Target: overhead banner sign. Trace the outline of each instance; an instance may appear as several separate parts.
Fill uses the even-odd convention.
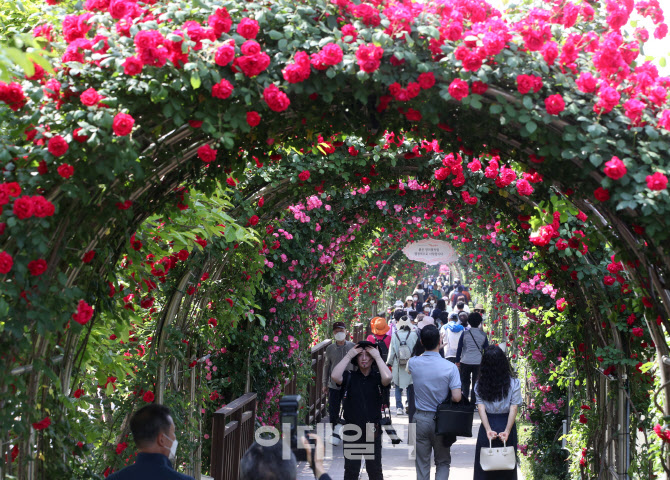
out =
[[[402,251],[408,259],[425,263],[429,265],[444,264],[454,263],[458,260],[459,256],[450,243],[438,240],[425,239],[417,242],[410,243],[404,247]]]

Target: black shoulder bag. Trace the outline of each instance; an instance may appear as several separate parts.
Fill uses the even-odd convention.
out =
[[[475,405],[471,404],[467,398],[463,395],[460,402],[456,403],[451,400],[451,390],[442,403],[437,408],[435,415],[435,431],[436,435],[452,436],[455,443],[455,436],[472,437],[473,417],[474,417]]]

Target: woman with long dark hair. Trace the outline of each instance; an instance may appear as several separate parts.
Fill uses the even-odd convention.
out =
[[[517,431],[515,421],[519,406],[522,402],[520,381],[512,376],[508,360],[500,347],[496,346],[488,346],[483,352],[478,380],[475,386],[476,402],[481,421],[475,452],[474,473],[473,480],[517,480],[517,466],[514,470],[500,471],[483,471],[480,462],[480,448],[489,446],[489,439],[493,441],[493,446],[503,447],[503,441],[508,446],[513,446],[516,456],[517,444]]]

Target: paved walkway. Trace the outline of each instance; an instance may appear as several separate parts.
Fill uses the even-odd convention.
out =
[[[416,473],[414,459],[409,456],[413,449],[406,444],[408,420],[407,415],[397,416],[393,413],[392,420],[395,428],[403,442],[394,447],[386,434],[383,435],[382,448],[382,455],[385,480],[408,480],[416,477]],[[473,438],[459,437],[457,441],[451,448],[452,461],[449,480],[473,480],[473,466],[477,433],[479,432],[480,421],[476,413],[473,425]],[[344,462],[342,445],[335,447],[326,442],[326,457],[324,465],[332,480],[343,480]],[[313,480],[314,476],[308,465],[301,463],[298,467],[298,480]],[[369,480],[364,466],[362,466],[359,480]],[[431,471],[431,478],[434,478],[435,466],[433,465]],[[522,473],[518,471],[518,480],[524,480]]]

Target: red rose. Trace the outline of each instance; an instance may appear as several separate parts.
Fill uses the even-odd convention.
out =
[[[310,177],[311,173],[307,170],[303,170],[298,176],[299,180],[303,182],[307,181]]]
[[[641,337],[644,335],[644,331],[643,328],[639,327],[635,327],[637,328],[633,328],[632,331],[633,336],[637,337]]]
[[[216,65],[223,66],[227,65],[234,59],[235,55],[235,50],[234,45],[227,43],[217,49],[215,56],[215,61]]]
[[[610,161],[606,162],[604,170],[605,175],[614,180],[618,180],[622,178],[628,172],[623,162],[617,157],[614,155]]]
[[[237,186],[237,181],[232,177],[228,177],[226,180],[227,185],[233,188]]]
[[[247,224],[249,226],[253,226],[257,225],[259,221],[259,217],[256,215],[254,215],[250,217]]]
[[[34,213],[34,209],[32,197],[28,196],[23,196],[16,199],[13,206],[13,211],[16,217],[21,220],[26,219],[32,217]]]
[[[259,31],[259,25],[257,21],[253,19],[247,18],[243,18],[238,25],[236,30],[238,34],[248,40],[255,39]]]
[[[469,88],[468,84],[464,81],[460,79],[454,79],[449,86],[449,94],[456,100],[460,101],[464,98],[468,96],[469,92]]]
[[[122,443],[118,443],[115,450],[117,455],[120,455],[128,446],[127,442],[120,442]]]
[[[86,392],[82,389],[76,389],[73,394],[74,398],[80,398]]]
[[[219,83],[215,84],[212,88],[212,97],[222,99],[227,99],[232,93],[234,89],[233,85],[225,79],[222,79]]]
[[[232,299],[230,298],[226,298],[225,301],[229,303],[230,307],[233,307],[233,303],[234,303]]]
[[[473,94],[477,94],[482,95],[488,90],[488,84],[485,83],[480,81],[474,81],[471,87],[472,91]]]
[[[118,113],[114,118],[112,127],[115,135],[120,136],[125,136],[131,133],[133,127],[135,122],[134,118],[131,115],[123,113]]]
[[[51,425],[51,421],[49,417],[47,416],[42,420],[38,422],[32,424],[33,428],[36,430],[41,430],[45,429]]]
[[[137,58],[138,57],[133,57],[135,56],[126,58],[123,64],[124,68],[124,74],[131,76],[137,75],[142,72],[143,65],[142,61]]]
[[[155,397],[153,392],[151,391],[147,391],[143,396],[143,400],[148,403],[149,403],[153,402]]]
[[[118,209],[121,210],[126,210],[130,208],[133,204],[134,203],[130,200],[127,200],[123,202],[118,202],[115,204]]]
[[[86,142],[89,137],[86,135],[80,135],[82,128],[78,128],[73,131],[73,139],[79,143],[83,143]]]
[[[96,252],[93,250],[89,250],[91,251],[86,252],[83,257],[82,259],[83,263],[89,263],[92,261],[95,256]]]
[[[0,253],[0,274],[7,274],[12,269],[13,263],[13,257],[9,254],[4,251]]]
[[[566,298],[561,298],[556,301],[556,306],[559,311],[562,312],[564,311],[568,304],[568,302],[564,299]]]
[[[346,43],[353,43],[357,38],[358,34],[354,26],[350,24],[346,24],[341,28],[342,36],[342,40]],[[350,38],[350,40],[345,40],[346,38]]]
[[[433,72],[426,72],[428,73],[423,73],[418,76],[418,83],[422,89],[427,89],[431,88],[435,85],[436,81],[435,77]]]
[[[217,151],[216,149],[211,148],[211,146],[207,144],[200,146],[197,152],[198,156],[203,162],[208,163],[212,162],[216,159]]]
[[[103,97],[97,93],[96,89],[90,88],[80,94],[80,99],[83,104],[87,106],[93,106],[97,104],[101,101]]]
[[[70,178],[74,173],[74,167],[68,164],[61,164],[57,169],[58,174],[63,178],[66,179]]]
[[[65,154],[68,150],[69,146],[65,139],[62,136],[58,135],[50,139],[48,143],[48,152],[55,156],[59,157]]]
[[[384,51],[382,47],[378,47],[373,44],[366,45],[360,45],[356,53],[357,62],[362,71],[369,73],[375,72],[380,66]]]
[[[83,325],[89,322],[92,317],[94,312],[92,307],[84,300],[80,300],[78,305],[77,312],[72,315],[72,319],[78,323]]]
[[[437,180],[442,181],[446,179],[450,174],[451,172],[450,168],[446,167],[441,167],[435,171],[434,175]]]
[[[253,111],[249,112],[247,112],[246,116],[246,120],[249,126],[253,128],[260,124],[261,118],[261,117],[257,112]]]
[[[271,84],[271,85],[264,89],[263,96],[265,101],[271,110],[277,112],[281,112],[286,110],[290,104],[290,100],[286,94],[280,90],[278,88],[275,84]]]
[[[591,93],[595,92],[598,83],[597,79],[593,77],[591,73],[585,72],[586,73],[581,73],[579,78],[577,79],[576,84],[579,90],[585,93]]]
[[[560,94],[554,94],[545,99],[545,107],[547,112],[551,115],[557,115],[562,112],[565,108],[565,103],[563,99]]]
[[[39,218],[44,218],[48,217],[53,216],[55,212],[55,208],[52,203],[42,196],[32,196],[31,198],[33,213],[33,215]]]
[[[532,194],[534,190],[533,188],[527,180],[523,179],[518,179],[516,185],[517,191],[520,195],[524,196],[528,196]]]
[[[610,286],[614,284],[615,282],[615,278],[609,275],[605,275],[603,278],[603,283],[608,286]]]
[[[213,327],[216,327],[218,323],[216,318],[211,318],[208,320],[208,324]]]
[[[518,92],[524,95],[528,93],[533,89],[534,83],[534,77],[530,75],[521,74],[516,77],[517,84],[517,88]]]
[[[655,173],[646,177],[647,186],[650,190],[655,191],[661,191],[667,189],[668,179],[664,174],[660,172],[655,172]]]
[[[47,262],[42,259],[37,259],[39,260],[34,260],[28,263],[28,269],[33,276],[39,276],[43,274],[47,269]]]

